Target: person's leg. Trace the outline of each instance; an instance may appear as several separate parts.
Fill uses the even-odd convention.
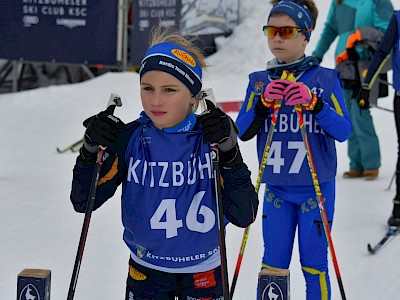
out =
[[[266,287],[263,283],[263,276],[267,276],[265,273],[269,274],[282,275],[282,272],[288,272],[291,259],[294,240],[297,224],[296,209],[296,205],[290,202],[290,195],[286,192],[291,189],[279,186],[266,186],[266,190],[263,205],[262,224],[264,247],[264,252],[262,260],[261,271],[264,275],[260,275],[257,287],[257,297],[261,298],[263,294],[273,292],[269,286],[272,282],[281,288],[283,293],[288,292],[290,288],[288,279],[280,276],[270,276],[268,280],[272,280]]]
[[[394,113],[396,129],[398,146],[396,170],[396,194],[393,200],[393,208],[392,213],[388,221],[388,226],[400,226],[400,92],[397,92],[394,97],[394,104],[393,102],[394,109]]]
[[[129,264],[129,271],[127,280],[125,300],[174,300],[177,287],[177,279],[175,274],[158,271],[144,267],[136,263],[130,257]]]
[[[316,203],[307,212],[299,211],[298,220],[298,226],[300,258],[302,269],[306,282],[307,300],[327,300],[331,298],[331,289],[328,268],[328,245],[319,208],[316,204],[318,202],[316,198],[314,190],[309,189],[308,196],[309,198],[308,203]],[[324,205],[330,227],[332,223],[334,211],[335,185],[335,181],[321,184],[321,190],[324,200]]]
[[[360,109],[354,99],[350,99],[350,105],[351,115],[353,127],[353,131],[357,141],[353,143],[357,145],[357,162],[353,161],[353,168],[360,168],[364,170],[364,176],[367,176],[367,179],[375,179],[378,175],[378,170],[381,164],[379,141],[375,131],[372,117],[369,109]]]
[[[350,170],[344,173],[342,176],[351,178],[354,177],[361,177],[364,171],[363,167],[361,163],[361,150],[358,141],[357,132],[353,129],[350,135],[349,139],[347,141],[348,149],[347,153],[350,161],[349,164]],[[347,89],[343,89],[345,101],[351,118],[353,123],[354,123],[352,114],[353,114],[354,109],[351,109],[357,104],[350,102],[352,90]],[[353,128],[354,128],[354,124],[353,124]]]
[[[262,268],[273,269],[288,269],[291,260],[293,244],[297,223],[297,221],[295,205],[287,201],[287,197],[280,187],[275,187],[267,186],[263,206],[262,225],[264,245],[264,254],[262,260]]]
[[[400,195],[400,91],[396,91],[393,102],[395,123],[397,136],[397,142],[398,146],[397,153],[396,176],[396,195]]]

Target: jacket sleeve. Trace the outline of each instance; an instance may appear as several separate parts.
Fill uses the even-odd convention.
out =
[[[335,10],[335,5],[337,4],[332,3],[329,10],[326,22],[324,24],[323,30],[317,43],[316,47],[313,52],[312,54],[314,57],[322,59],[325,54],[328,50],[330,46],[336,38],[338,35],[337,27],[335,19],[333,16],[333,14]]]
[[[386,0],[374,0],[375,8],[373,11],[373,27],[374,27],[382,32],[384,32],[387,28],[390,20],[393,14],[393,6],[391,2],[392,1]]]
[[[136,123],[131,123],[127,125],[127,130],[123,132],[116,148],[119,149],[117,153],[111,153],[105,152],[104,159],[101,169],[97,187],[94,206],[94,211],[98,208],[110,198],[112,197],[119,186],[126,176],[127,169],[124,158],[127,145],[131,135],[137,127]],[[70,199],[76,212],[85,213],[92,183],[93,174],[95,166],[95,162],[85,160],[81,154],[77,157],[73,172],[72,186],[71,190]]]
[[[330,96],[330,100],[325,102],[323,109],[318,113],[315,116],[319,124],[323,130],[333,138],[340,142],[342,142],[348,139],[352,130],[352,125],[351,118],[347,109],[344,99],[341,82],[336,72],[336,81],[334,86],[333,91]]]
[[[259,203],[258,196],[251,181],[251,173],[245,163],[242,163],[240,167],[238,168],[227,169],[223,168],[220,169],[223,180],[222,196],[224,215],[234,225],[245,228],[255,221]]]
[[[259,131],[261,129],[262,125],[265,120],[256,116],[254,112],[254,108],[256,103],[261,99],[259,93],[264,91],[259,91],[256,93],[252,82],[252,74],[250,74],[250,78],[246,92],[245,100],[241,108],[237,118],[236,123],[239,129],[238,137],[243,141],[249,140],[255,136]]]
[[[367,74],[365,78],[364,83],[366,85],[371,89],[377,77],[388,61],[390,57],[391,52],[395,46],[398,39],[398,32],[397,19],[396,14],[393,14],[392,18],[386,31],[378,48],[374,54],[370,63]]]

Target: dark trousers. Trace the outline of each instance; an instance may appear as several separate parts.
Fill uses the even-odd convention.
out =
[[[153,300],[198,299],[223,300],[221,267],[204,272],[198,273],[168,273],[148,268],[140,265],[130,259],[129,262],[129,271],[127,281],[125,300]]]
[[[400,195],[400,91],[395,94],[394,99],[394,112],[396,131],[397,135],[398,147],[398,153],[396,169],[396,195]]]

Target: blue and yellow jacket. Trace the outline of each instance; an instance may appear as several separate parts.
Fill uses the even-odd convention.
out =
[[[338,76],[338,71],[317,66],[298,76],[297,82],[302,82],[308,86],[324,104],[323,109],[315,115],[307,111],[303,112],[305,126],[318,177],[321,183],[333,180],[336,174],[337,162],[335,141],[345,141],[350,135],[352,128],[350,117],[345,104],[340,80]],[[266,165],[262,182],[273,185],[313,185],[307,160],[297,115],[293,106],[287,106],[283,101],[278,116]],[[245,101],[238,115],[236,122],[240,130],[239,138],[246,140],[254,136],[254,124],[258,123],[254,110],[256,102],[260,100],[260,96],[270,81],[267,71],[258,71],[249,75],[249,83],[247,89]],[[257,152],[260,161],[264,150],[266,141],[271,122],[273,109],[269,109],[271,113],[262,124],[257,136]]]

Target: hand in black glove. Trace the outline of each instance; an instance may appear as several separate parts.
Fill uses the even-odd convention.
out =
[[[203,112],[198,118],[198,122],[202,125],[204,143],[208,143],[212,144],[217,143],[220,150],[220,163],[223,169],[234,169],[238,168],[242,165],[243,161],[237,142],[237,134],[239,131],[233,120],[220,109],[216,107],[211,101],[205,99],[207,107],[207,111]]]
[[[198,122],[202,125],[203,135],[203,139],[204,143],[208,143],[212,144],[216,143],[219,145],[219,149],[223,152],[226,152],[232,149],[237,143],[237,137],[238,129],[235,124],[233,120],[220,109],[216,107],[211,101],[206,99],[205,101],[207,105],[207,110],[201,114],[198,118]]]
[[[257,117],[264,120],[265,119],[267,118],[270,113],[269,111],[268,113],[268,108],[263,105],[261,98],[259,98],[256,103],[254,108],[254,112],[256,116]]]
[[[110,105],[106,110],[101,112],[98,114],[87,119],[82,123],[87,128],[85,132],[84,139],[84,143],[83,148],[89,153],[97,153],[97,149],[99,145],[103,146],[115,151],[115,149],[113,149],[121,131],[125,129],[125,124],[117,117],[113,115],[115,105]],[[85,153],[81,153],[85,156]]]
[[[369,101],[369,97],[370,91],[368,88],[364,87],[362,87],[357,97],[357,102],[360,108],[363,109],[368,109],[370,106]]]

